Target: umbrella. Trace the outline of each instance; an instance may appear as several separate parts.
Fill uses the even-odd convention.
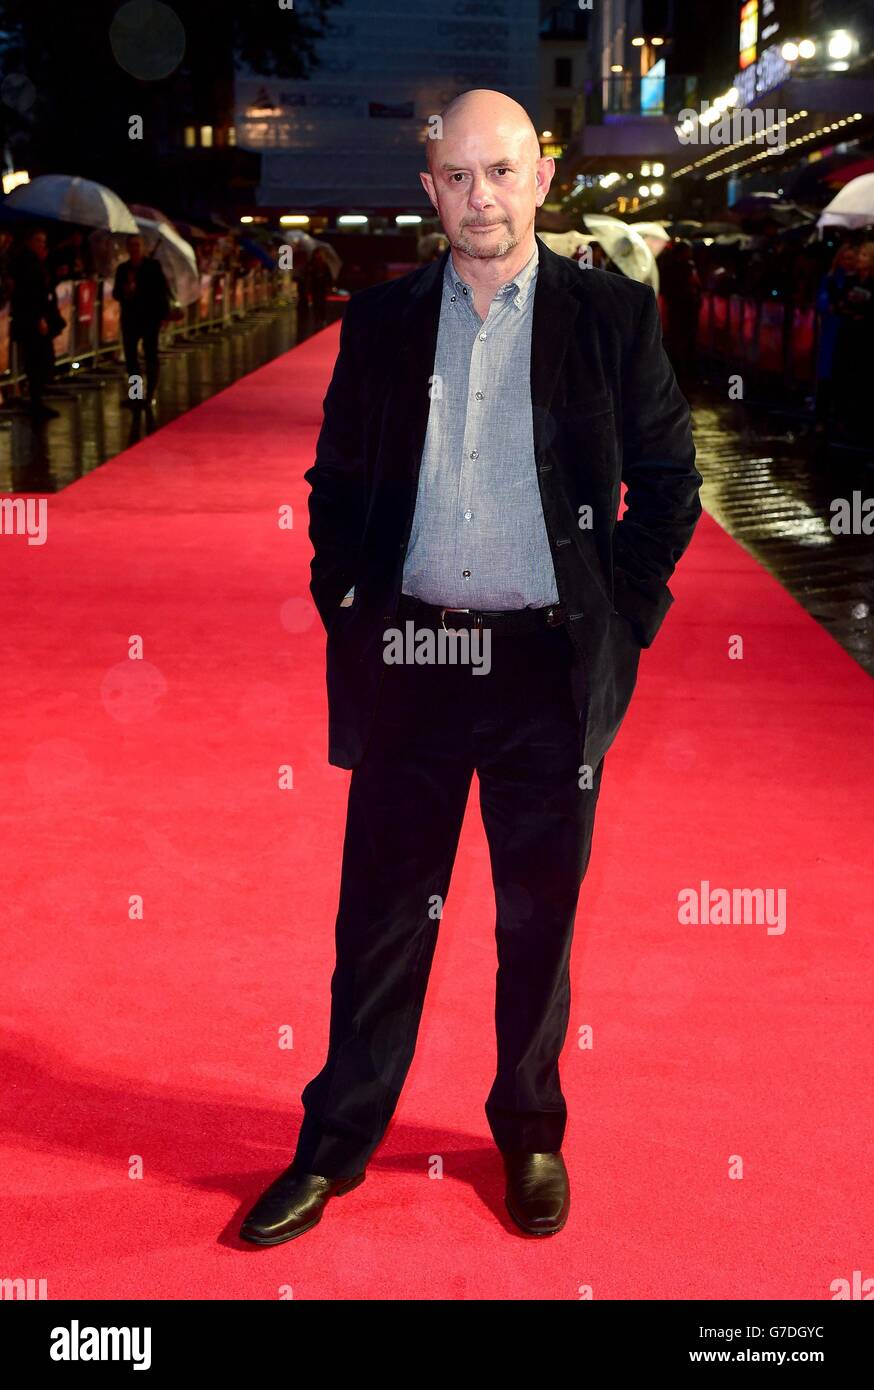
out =
[[[738,229],[734,222],[726,220],[713,220],[704,223],[701,227],[699,235],[703,237],[717,237],[726,234],[734,234]]]
[[[191,242],[195,240],[206,240],[214,234],[206,231],[198,225],[179,221],[175,221],[170,225],[174,225],[176,229],[187,241]]]
[[[721,234],[714,238],[714,244],[718,246],[732,247],[743,251],[748,250],[757,244],[757,238],[741,231],[739,228],[731,232]]]
[[[874,172],[874,158],[857,152],[831,155],[804,167],[790,183],[788,192],[792,199],[820,203],[824,196],[833,196],[841,187],[862,174]]]
[[[563,256],[573,259],[581,245],[589,245],[595,238],[592,233],[586,234],[572,230],[561,232],[540,231],[536,234],[550,249]]]
[[[829,226],[842,226],[846,228],[859,228],[874,223],[874,173],[866,173],[854,179],[843,187],[826,207],[819,218],[818,225],[820,229]]]
[[[130,210],[136,219],[144,219],[158,223],[165,223],[171,226],[175,225],[172,219],[161,211],[151,206],[132,203],[129,206]]]
[[[649,246],[634,228],[618,219],[599,214],[589,214],[584,217],[585,225],[601,244],[610,260],[628,277],[656,288],[658,283],[655,258]]]
[[[255,257],[264,265],[271,270],[276,269],[277,262],[275,257],[269,252],[263,244],[251,237],[241,237],[240,242],[241,246],[251,255]]]
[[[670,235],[662,223],[647,221],[630,224],[633,228],[645,241],[653,253],[657,257],[671,239]]]
[[[734,218],[745,221],[754,221],[770,220],[785,225],[794,225],[813,220],[813,215],[793,202],[784,199],[777,193],[763,191],[743,197],[731,207],[730,212]]]
[[[284,233],[283,238],[286,243],[302,250],[308,259],[317,248],[323,251],[334,280],[338,279],[342,266],[342,260],[336,250],[326,242],[314,238],[308,233],[298,228]]]
[[[114,232],[136,234],[137,226],[132,214],[123,201],[109,188],[90,180],[64,175],[41,175],[27,184],[20,185],[7,196],[7,204],[34,217],[41,217]]]
[[[201,293],[200,276],[193,247],[167,222],[160,222],[143,218],[136,218],[148,254],[156,259],[161,266],[175,299],[183,308],[197,301]]]
[[[21,228],[32,223],[33,219],[31,215],[27,213],[8,206],[8,199],[4,197],[0,202],[0,225],[6,226],[11,230],[15,228]]]
[[[674,237],[693,237],[701,231],[703,224],[699,221],[687,219],[671,223],[671,232]]]

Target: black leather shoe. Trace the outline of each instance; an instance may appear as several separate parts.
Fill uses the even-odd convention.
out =
[[[295,1173],[292,1164],[265,1190],[244,1219],[239,1233],[241,1238],[262,1245],[274,1245],[294,1238],[311,1229],[320,1221],[328,1198],[349,1192],[364,1181],[365,1171],[351,1178],[335,1179],[309,1173]]]
[[[551,1235],[561,1230],[567,1221],[570,1202],[569,1178],[561,1153],[522,1153],[503,1151],[507,1184],[505,1202],[510,1215],[516,1224],[527,1233],[535,1235]]]

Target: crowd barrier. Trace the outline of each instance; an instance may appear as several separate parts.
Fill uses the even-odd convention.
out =
[[[699,312],[697,350],[703,355],[782,380],[785,385],[813,385],[816,377],[816,363],[819,332],[818,316],[814,307],[801,307],[772,300],[761,301],[739,295],[721,296],[711,292],[704,292]]]
[[[162,328],[161,341],[165,346],[180,338],[188,338],[201,331],[225,326],[277,301],[295,302],[296,288],[290,271],[271,271],[266,268],[253,268],[243,276],[226,273],[202,275],[200,297],[182,310]],[[60,281],[56,287],[58,307],[67,324],[54,341],[56,366],[78,363],[94,365],[103,358],[117,357],[121,349],[120,305],[112,296],[113,278]],[[7,302],[0,310],[0,390],[4,398],[19,385],[23,377],[19,345],[12,340],[10,306]]]

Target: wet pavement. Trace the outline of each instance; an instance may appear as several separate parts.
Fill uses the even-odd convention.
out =
[[[693,409],[697,464],[704,480],[700,497],[707,512],[795,597],[872,676],[874,672],[874,535],[832,533],[832,501],[842,498],[852,503],[854,491],[863,499],[874,497],[874,452],[829,447],[811,436],[807,422],[796,409],[764,401],[757,405],[728,401],[716,385],[687,386],[686,393]]]
[[[834,534],[830,527],[832,500],[874,497],[874,453],[827,449],[812,439],[801,413],[788,404],[731,402],[717,380],[685,386],[693,411],[704,507],[726,531],[767,568],[870,674],[874,675],[874,536]],[[0,493],[58,491],[160,427],[302,341],[313,331],[305,309],[279,305],[259,310],[246,319],[177,344],[162,356],[158,403],[153,413],[122,407],[125,378],[120,363],[78,377],[75,385],[59,385],[50,402],[61,416],[35,428],[25,414],[0,410]],[[343,313],[341,303],[328,303],[329,322]]]
[[[120,452],[304,340],[315,330],[306,307],[279,304],[261,308],[226,327],[204,330],[188,339],[177,339],[160,357],[161,373],[155,410],[131,409],[122,404],[127,391],[127,379],[122,364],[107,361],[97,369],[61,375],[46,394],[46,402],[59,412],[59,418],[35,426],[22,406],[0,409],[0,496],[14,492],[54,493],[85,475]],[[343,302],[327,303],[328,323],[342,314]]]

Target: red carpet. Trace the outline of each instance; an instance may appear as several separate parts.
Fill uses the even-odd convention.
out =
[[[872,915],[871,819],[873,686],[868,677],[745,552],[705,517],[672,586],[677,600],[653,648],[643,654],[637,695],[608,763],[574,946],[575,996],[562,1074],[571,1114],[565,1150],[573,1187],[571,1219],[560,1236],[541,1242],[518,1235],[504,1212],[501,1166],[481,1109],[493,1072],[494,907],[474,784],[415,1060],[396,1118],[360,1189],[332,1203],[317,1231],[270,1251],[236,1240],[241,1214],[292,1155],[302,1086],[323,1063],[345,796],[349,774],[327,766],[323,631],[307,591],[306,484],[338,331],[332,327],[49,500],[47,544],[1,536],[5,750],[3,761],[3,1277],[47,1278],[49,1298],[276,1299],[288,1285],[297,1299],[580,1299],[750,1298],[829,1299],[832,1280],[872,1277],[870,1166]],[[714,888],[786,888],[787,927],[678,923],[678,893],[705,880]],[[744,660],[728,659],[731,635],[744,637]],[[294,529],[277,527],[283,505],[293,507]],[[293,791],[278,788],[283,766],[293,768]],[[144,660],[126,655],[138,636]]]

